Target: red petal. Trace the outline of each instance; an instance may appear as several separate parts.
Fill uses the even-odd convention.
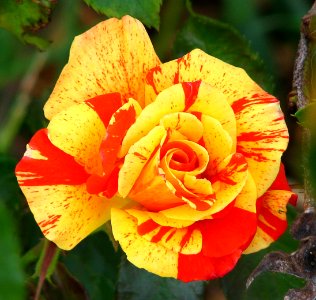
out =
[[[228,255],[239,249],[243,250],[248,246],[256,232],[257,226],[257,219],[256,214],[236,207],[230,209],[225,218],[220,218],[209,220],[204,220],[198,223],[198,225],[203,237],[203,246],[202,251],[204,255],[211,257],[220,257]]]
[[[114,168],[115,162],[116,164],[117,155],[120,149],[122,141],[127,131],[130,127],[135,121],[136,115],[135,109],[132,105],[126,110],[124,109],[116,111],[113,116],[115,119],[114,123],[109,125],[107,128],[107,132],[106,136],[101,145],[100,149],[100,153],[102,158],[103,164],[103,169],[106,176],[112,172]]]
[[[286,177],[285,170],[283,163],[281,163],[279,172],[275,180],[270,187],[269,190],[281,190],[292,191],[289,185]],[[294,206],[296,206],[298,198],[298,196],[297,194],[293,194],[288,202]]]
[[[233,269],[241,255],[242,251],[238,250],[233,253],[229,255],[217,258],[204,256],[202,252],[198,254],[192,255],[179,254],[178,267],[178,279],[187,282],[194,280],[209,280],[221,277],[223,276]]]
[[[107,127],[112,116],[122,105],[121,95],[118,93],[110,93],[108,94],[100,95],[85,101],[87,105],[91,107],[99,116],[105,126],[106,127]]]
[[[34,135],[29,144],[30,149],[34,151],[38,151],[38,154],[42,156],[41,158],[32,158],[25,155],[21,160],[16,167],[16,173],[20,186],[33,186],[54,185],[58,184],[77,185],[84,183],[89,176],[83,167],[76,162],[73,157],[67,154],[52,144],[48,137],[48,129],[41,129]]]

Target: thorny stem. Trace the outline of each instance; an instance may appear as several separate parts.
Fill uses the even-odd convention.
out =
[[[306,68],[309,64],[310,44],[312,40],[310,35],[310,31],[309,24],[312,17],[316,15],[316,0],[309,12],[305,15],[303,19],[299,43],[298,48],[298,55],[295,63],[293,77],[293,90],[296,92],[297,98],[296,104],[298,109],[301,109],[305,107],[311,102],[310,95],[306,95],[304,91],[304,86],[306,89]],[[304,210],[314,210],[315,204],[312,194],[311,184],[310,179],[310,175],[307,155],[303,155],[304,175]],[[303,128],[302,148],[307,154],[310,150],[310,144],[311,134],[308,128]]]

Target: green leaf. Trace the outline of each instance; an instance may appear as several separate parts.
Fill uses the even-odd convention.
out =
[[[0,27],[5,29],[9,31],[15,35],[22,41],[35,46],[39,48],[40,50],[44,50],[49,44],[49,42],[42,38],[33,34],[34,32],[47,25],[52,10],[53,4],[56,1],[50,0],[39,0],[35,1],[31,0],[16,1],[8,0],[2,0],[0,6]]]
[[[311,128],[311,129],[315,128],[316,130],[314,119],[316,115],[316,102],[314,102],[307,105],[295,113],[295,116],[301,124],[302,125],[305,127]]]
[[[134,1],[126,0],[118,0],[114,1],[110,0],[84,0],[86,4],[92,7],[96,11],[109,17],[113,17],[120,18],[125,15],[130,15],[138,19],[148,27],[153,27],[158,30],[160,21],[159,14],[162,0],[145,0],[147,1],[139,0],[132,0]]]
[[[235,269],[223,278],[222,283],[228,300],[264,300],[268,299],[279,300],[283,300],[285,293],[291,288],[302,288],[305,284],[303,280],[290,275],[268,272],[264,273],[257,277],[248,290],[246,290],[246,281],[251,273],[259,263],[265,254],[274,251],[279,251],[292,252],[296,250],[298,246],[298,242],[293,239],[287,231],[279,240],[275,242],[268,248],[256,253],[242,256]],[[288,207],[288,217],[290,224],[296,215],[295,209]]]
[[[120,269],[118,287],[118,300],[140,300],[144,299],[159,300],[200,300],[204,299],[204,291],[206,282],[202,281],[198,281],[187,283],[171,278],[164,278],[148,272],[143,269],[140,269],[128,262],[126,258],[123,258]]]
[[[189,5],[190,16],[178,34],[177,34],[174,46],[174,57],[180,57],[196,48],[198,48],[215,57],[235,66],[243,68],[249,75],[256,82],[265,89],[271,92],[273,86],[272,79],[268,74],[262,61],[257,54],[253,52],[249,45],[249,43],[238,31],[229,25],[220,21],[196,14],[192,10]]]
[[[61,259],[72,275],[77,278],[87,291],[88,293],[89,299],[98,300],[115,299],[115,290],[121,253],[114,251],[112,244],[105,232],[99,230],[98,232],[88,237],[71,251],[67,253],[66,257],[61,257]]]
[[[0,291],[1,299],[12,300],[20,300],[24,299],[24,276],[22,271],[21,262],[19,255],[19,246],[16,233],[14,229],[14,224],[13,219],[4,205],[1,198],[0,201],[0,233],[1,237],[0,246],[1,251],[0,260]]]

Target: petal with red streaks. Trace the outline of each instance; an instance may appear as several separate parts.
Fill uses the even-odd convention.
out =
[[[256,252],[269,246],[272,242],[276,240],[283,234],[287,227],[286,214],[286,206],[288,202],[293,194],[292,192],[279,190],[268,190],[263,196],[258,199],[257,203],[258,225],[258,229],[254,238],[250,246],[246,249],[245,254]]]
[[[74,157],[77,162],[84,166],[88,173],[102,174],[102,164],[101,157],[99,153],[99,149],[102,141],[105,135],[106,129],[101,119],[95,110],[85,103],[81,103],[70,107],[55,115],[52,119],[48,126],[48,134],[49,138],[54,145],[65,152]]]
[[[132,97],[138,100],[143,107],[144,101],[144,83],[146,74],[149,69],[160,64],[160,62],[156,54],[146,31],[142,24],[137,20],[129,16],[125,16],[120,20],[113,18],[100,23],[84,33],[76,37],[72,44],[68,63],[64,68],[48,101],[44,109],[46,117],[50,119],[56,114],[66,108],[74,104],[99,95],[116,92],[120,92],[124,99]]]
[[[23,186],[22,190],[27,200],[35,219],[46,238],[56,243],[58,247],[65,250],[69,250],[76,246],[79,242],[110,219],[110,211],[112,207],[124,207],[129,200],[116,197],[109,199],[89,194],[86,190],[85,184],[81,185],[54,185],[32,186]]]

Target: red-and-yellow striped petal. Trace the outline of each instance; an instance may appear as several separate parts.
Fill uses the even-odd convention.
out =
[[[223,276],[234,267],[243,250],[248,246],[256,230],[256,217],[255,213],[234,206],[223,218],[196,222],[186,227],[186,221],[164,218],[158,213],[153,214],[145,211],[135,209],[125,211],[117,209],[112,210],[111,218],[114,237],[120,242],[122,248],[131,262],[137,266],[165,277],[173,277],[186,281],[211,279]],[[191,266],[192,261],[196,262],[195,267]],[[209,265],[202,265],[207,261]]]
[[[146,31],[141,23],[137,20],[129,16],[125,16],[120,20],[113,18],[100,23],[84,33],[76,37],[72,44],[68,63],[64,68],[49,99],[44,108],[46,117],[50,119],[57,113],[72,105],[103,94],[117,92],[121,93],[124,99],[131,97],[136,98],[143,107],[144,101],[144,82],[147,70],[161,63],[156,55]]]
[[[268,190],[265,194],[258,199],[257,204],[257,208],[258,226],[256,234],[250,246],[246,249],[245,254],[256,252],[269,246],[272,242],[276,240],[283,234],[287,227],[286,212],[287,211],[286,206],[293,194],[293,193],[289,191],[277,190]]]
[[[60,248],[68,250],[72,248],[93,231],[109,219],[109,215],[110,207],[115,206],[121,207],[128,202],[122,199],[114,198],[110,200],[95,195],[91,195],[87,192],[85,183],[89,175],[83,167],[75,161],[73,157],[54,146],[49,139],[47,129],[42,129],[36,133],[30,142],[27,150],[22,159],[18,164],[16,168],[16,173],[19,184],[27,200],[31,210],[44,235],[49,239],[55,242]]]

